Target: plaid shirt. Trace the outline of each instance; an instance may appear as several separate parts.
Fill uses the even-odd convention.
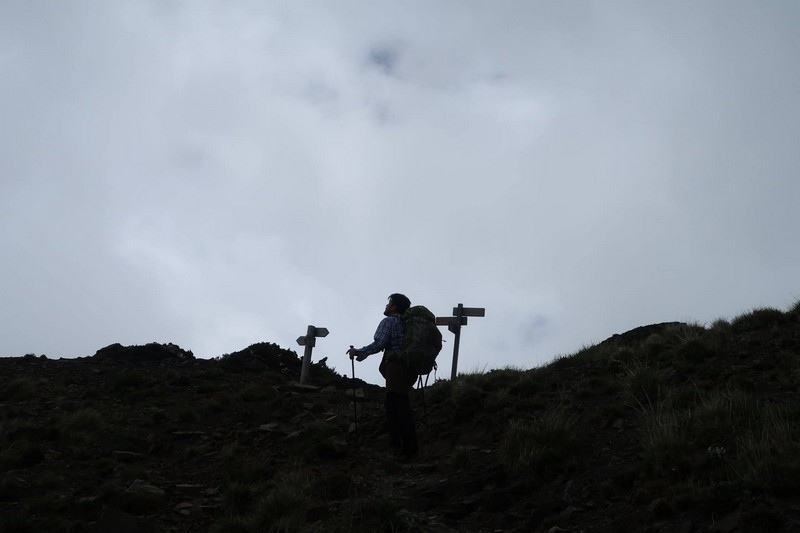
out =
[[[374,336],[374,342],[357,350],[365,356],[379,352],[388,348],[395,351],[402,349],[405,332],[405,325],[399,315],[392,315],[384,318],[379,324]]]

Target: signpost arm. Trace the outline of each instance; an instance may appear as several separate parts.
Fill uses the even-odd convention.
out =
[[[463,313],[463,304],[459,303],[457,308],[454,309],[456,318],[454,332],[454,346],[452,366],[451,377],[451,381],[455,380],[457,373],[458,352],[460,341],[461,321]]]
[[[308,378],[311,356],[314,343],[315,330],[315,326],[309,325],[307,330],[304,354],[302,362],[300,382],[301,384],[305,384]]]
[[[460,302],[458,306],[453,308],[453,317],[436,317],[435,322],[437,326],[444,325],[448,325],[448,330],[454,334],[453,358],[451,376],[451,380],[455,380],[457,376],[458,355],[460,343],[460,334],[462,326],[467,325],[468,317],[485,317],[485,308],[479,308],[465,307]]]

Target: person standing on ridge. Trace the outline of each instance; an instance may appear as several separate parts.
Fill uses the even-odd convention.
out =
[[[390,441],[390,452],[408,458],[416,456],[418,452],[418,445],[413,411],[410,404],[409,393],[417,379],[417,375],[412,375],[407,366],[400,356],[404,341],[405,327],[402,316],[410,306],[410,300],[403,294],[396,293],[391,295],[383,313],[386,317],[379,323],[372,343],[358,349],[351,346],[347,353],[352,360],[363,361],[370,355],[383,351],[383,357],[378,370],[386,381],[386,389],[385,408]]]

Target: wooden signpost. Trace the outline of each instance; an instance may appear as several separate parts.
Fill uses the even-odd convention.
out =
[[[436,326],[447,325],[449,330],[455,335],[454,342],[453,361],[451,375],[451,380],[455,380],[457,373],[457,364],[460,339],[460,335],[461,327],[468,324],[468,317],[485,317],[485,308],[479,308],[465,307],[460,302],[457,307],[453,308],[453,317],[436,317]]]
[[[315,339],[318,337],[323,337],[327,336],[329,332],[327,328],[319,328],[312,325],[309,325],[305,336],[298,337],[297,342],[300,345],[305,347],[301,371],[300,384],[305,384],[308,378],[312,350],[315,345]]]

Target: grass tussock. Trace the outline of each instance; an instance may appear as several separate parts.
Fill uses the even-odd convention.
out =
[[[127,370],[120,373],[120,374],[114,381],[113,388],[118,391],[130,391],[143,387],[147,382],[146,377],[140,372],[133,370]]]
[[[257,502],[254,514],[254,525],[260,531],[278,532],[295,531],[305,523],[305,514],[310,502],[310,494],[312,485],[310,473],[300,465],[296,465],[295,468],[282,472],[272,481],[268,492]]]
[[[641,416],[640,441],[646,467],[660,476],[685,466],[685,460],[689,442],[687,438],[690,416],[688,412],[675,409],[671,400],[668,397],[655,402],[641,403],[638,408]]]
[[[31,399],[36,395],[37,385],[35,380],[26,376],[20,376],[9,380],[0,386],[0,400],[7,401],[19,401]]]
[[[276,398],[277,394],[273,386],[262,383],[252,384],[248,385],[240,392],[238,396],[241,401],[250,402],[254,402],[267,400]]]
[[[234,516],[240,516],[245,515],[251,511],[258,498],[260,486],[256,484],[235,482],[229,484],[224,493],[224,504],[226,509]]]
[[[452,385],[452,402],[454,406],[453,415],[454,422],[463,423],[471,420],[481,411],[486,395],[480,381],[481,376],[477,375],[466,375],[464,376],[459,376]]]
[[[0,470],[11,470],[25,468],[37,465],[42,462],[45,456],[45,448],[39,443],[24,439],[15,441],[4,447],[0,454]]]
[[[84,436],[100,430],[103,425],[103,415],[97,410],[90,407],[81,408],[63,417],[60,424],[60,428],[64,434],[70,437]]]
[[[658,401],[662,394],[662,390],[666,388],[667,383],[666,380],[667,372],[660,369],[656,363],[651,364],[645,359],[635,358],[624,365],[623,370],[628,393],[633,400],[635,406],[646,406]]]
[[[23,482],[17,478],[9,476],[3,476],[0,480],[0,502],[14,502],[18,500],[20,493],[24,487]]]
[[[790,411],[784,407],[760,403],[742,389],[729,389],[696,393],[694,402],[687,409],[681,391],[675,390],[655,402],[638,404],[640,445],[647,475],[674,479],[690,472],[695,476],[700,472],[720,490],[726,486],[730,491],[745,489],[756,491],[800,493],[800,413]],[[703,493],[702,499],[709,498],[708,487],[692,491]]]
[[[753,425],[760,415],[756,404],[750,395],[740,389],[728,389],[719,391],[698,392],[698,399],[692,413],[693,438],[703,447],[721,446],[727,449],[732,449],[736,436],[744,433]]]
[[[16,513],[10,513],[5,516],[0,516],[0,531],[7,533],[33,533],[40,530],[33,523],[33,521],[22,512],[18,512]]]
[[[763,308],[758,308],[738,316],[731,322],[732,330],[738,333],[755,331],[773,328],[787,323],[790,317],[783,312],[774,308],[767,307]]]
[[[511,471],[523,471],[536,473],[541,476],[549,473],[563,470],[564,462],[576,448],[578,443],[575,438],[576,416],[562,406],[546,410],[535,417],[514,419],[510,421],[501,445],[501,453],[504,465]]]
[[[589,345],[585,346],[572,355],[562,355],[555,358],[548,366],[550,369],[562,369],[571,368],[584,365],[588,363],[607,361],[615,351],[614,346],[604,345]]]
[[[409,521],[402,512],[398,503],[391,500],[379,498],[353,499],[347,502],[345,507],[341,512],[337,520],[329,521],[325,526],[325,530],[334,533],[344,533],[357,532],[370,533],[397,533],[413,530]]]
[[[223,518],[211,527],[210,532],[212,533],[251,533],[253,530],[249,521],[247,518],[239,516],[231,516]]]
[[[740,433],[735,442],[737,472],[748,485],[756,489],[775,491],[779,493],[789,492],[795,494],[800,492],[800,430],[797,423],[797,415],[792,416],[786,409],[778,406],[770,406],[758,411],[758,415],[751,423],[744,432]]]

